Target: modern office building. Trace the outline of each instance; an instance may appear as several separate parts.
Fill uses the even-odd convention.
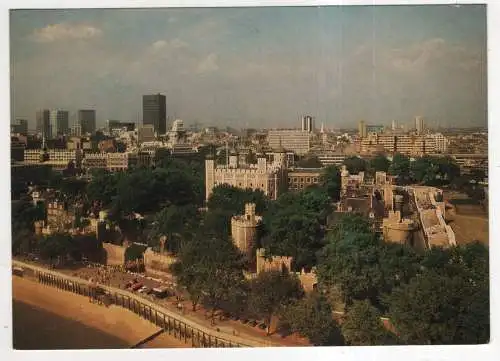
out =
[[[41,109],[43,110],[38,110],[36,113],[36,131],[41,137],[45,137],[47,139],[51,138],[52,134],[51,132],[50,119],[50,110],[46,109]]]
[[[77,125],[80,126],[81,132],[81,134],[91,134],[95,132],[96,128],[96,111],[92,109],[80,109],[82,110],[78,110],[77,119]]]
[[[116,135],[122,131],[124,130],[127,131],[134,131],[137,125],[133,122],[124,122],[117,120],[106,120],[108,134],[112,135]]]
[[[65,135],[69,134],[69,112],[67,111],[56,109],[58,110],[50,110],[50,138],[54,138],[60,135]]]
[[[366,133],[368,134],[373,133],[380,134],[384,132],[385,128],[385,126],[381,125],[366,125]]]
[[[402,134],[404,135],[382,134],[370,133],[366,138],[361,141],[360,150],[362,154],[372,153],[376,153],[381,151],[385,151],[389,153],[401,153],[413,156],[420,156],[426,154],[431,154],[436,153],[436,141],[432,136],[410,135]]]
[[[314,131],[315,127],[314,126],[314,119],[312,116],[308,115],[302,117],[302,123],[301,121],[302,128],[301,126],[302,131],[305,131],[310,133]]]
[[[166,134],[166,96],[158,93],[159,94],[147,95],[143,95],[143,125],[152,125],[156,133],[160,135]]]
[[[365,138],[367,135],[367,131],[366,124],[362,119],[358,124],[358,134],[360,138]]]
[[[155,129],[153,125],[149,124],[138,128],[137,136],[138,140],[139,143],[150,142],[155,140]]]
[[[415,119],[415,128],[418,135],[423,134],[424,130],[425,130],[425,126],[423,117],[419,116],[418,115]]]
[[[25,119],[16,119],[16,121],[15,122],[11,124],[11,133],[24,135],[25,137],[28,133],[28,121]]]
[[[309,152],[311,147],[310,142],[310,136],[309,132],[300,130],[269,130],[268,135],[268,144],[271,149],[280,151],[283,149],[295,152],[298,155],[303,155]]]

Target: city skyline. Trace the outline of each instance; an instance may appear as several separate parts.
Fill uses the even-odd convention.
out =
[[[300,117],[305,114],[314,115],[317,125],[324,123],[326,128],[355,127],[361,118],[370,124],[409,124],[419,115],[423,116],[427,126],[487,126],[486,43],[486,6],[458,6],[343,6],[291,8],[146,9],[18,10],[11,12],[11,118],[28,119],[33,129],[36,110],[44,108],[60,108],[73,111],[89,107],[98,111],[97,127],[103,127],[105,119],[142,120],[142,94],[166,94],[169,121],[179,117],[187,122],[237,127],[300,127]]]

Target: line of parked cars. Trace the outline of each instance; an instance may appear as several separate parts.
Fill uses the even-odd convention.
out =
[[[136,292],[144,294],[152,295],[158,298],[164,298],[168,297],[172,295],[172,293],[168,287],[163,286],[152,288],[147,287],[141,282],[136,279],[129,281],[126,285],[126,289]]]
[[[260,329],[264,330],[267,328],[267,324],[264,322],[248,318],[236,316],[228,314],[225,314],[226,318],[229,318],[234,321],[239,321],[243,324],[248,325],[252,327],[257,327]]]

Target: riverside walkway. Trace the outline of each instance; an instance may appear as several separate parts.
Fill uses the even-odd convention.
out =
[[[99,285],[100,288],[105,290],[111,304],[126,308],[165,330],[165,332],[187,343],[191,343],[191,347],[254,347],[283,346],[283,344],[269,340],[260,340],[255,337],[247,337],[247,335],[232,335],[211,329],[173,312],[157,304],[125,290],[105,285]],[[26,277],[32,277],[42,283],[85,296],[92,297],[92,285],[89,281],[20,261],[12,260],[12,266],[24,268]]]

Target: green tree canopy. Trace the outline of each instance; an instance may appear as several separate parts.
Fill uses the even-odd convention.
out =
[[[327,243],[321,252],[318,265],[318,279],[326,287],[339,287],[345,298],[345,302],[348,306],[355,300],[369,299],[377,307],[383,308],[381,301],[382,293],[389,292],[395,287],[413,277],[418,270],[418,256],[407,246],[383,243],[369,228],[366,221],[361,221],[359,216],[351,217],[345,216],[327,236]]]
[[[343,163],[347,168],[350,174],[358,174],[358,173],[366,171],[367,167],[366,161],[360,157],[354,156],[353,157],[349,157],[345,159]]]
[[[40,253],[41,258],[48,260],[52,263],[57,258],[59,262],[70,253],[74,248],[72,241],[72,237],[68,234],[59,233],[61,234],[55,234],[43,237],[39,240],[38,245]]]
[[[389,316],[398,334],[401,341],[407,344],[467,344],[486,343],[489,339],[489,295],[488,288],[482,283],[477,283],[473,280],[462,275],[451,276],[440,274],[434,271],[427,271],[411,280],[409,284],[405,284],[395,290],[388,296],[386,301],[389,306]]]
[[[286,307],[282,313],[280,321],[281,326],[289,329],[293,332],[298,332],[302,337],[307,337],[312,344],[316,346],[330,346],[343,345],[344,341],[338,325],[333,318],[332,310],[327,300],[320,294],[314,292]]]
[[[267,326],[267,334],[269,335],[271,319],[276,314],[285,306],[303,296],[303,290],[298,279],[294,276],[284,272],[274,271],[260,273],[256,279],[252,280],[250,287],[249,308],[252,312],[265,320]]]
[[[322,187],[310,187],[300,192],[294,193],[286,193],[280,196],[277,201],[272,203],[264,215],[263,226],[264,230],[263,245],[270,254],[293,257],[293,268],[299,270],[303,267],[310,268],[316,264],[316,253],[323,247],[324,229],[326,219],[331,209],[329,196]]]
[[[166,251],[177,253],[184,238],[192,236],[197,230],[200,220],[200,215],[197,208],[192,205],[188,205],[178,206],[173,204],[164,208],[156,214],[149,237],[149,245],[156,247],[159,246],[160,237],[167,236]]]
[[[386,329],[384,327],[381,320],[381,315],[377,308],[371,305],[368,300],[364,300],[360,301],[354,301],[345,314],[341,327],[343,335],[347,344],[353,346],[368,346],[394,344],[395,342],[395,337]]]
[[[376,171],[384,172],[388,172],[390,167],[391,163],[385,155],[381,154],[380,154],[371,159],[369,163],[369,166],[373,171],[378,172]]]
[[[247,203],[256,203],[256,214],[262,214],[267,208],[267,198],[261,190],[243,189],[226,184],[222,184],[215,187],[208,200],[207,207],[208,205],[209,210],[220,209],[232,212],[232,215],[243,214],[245,205]]]
[[[459,167],[455,162],[455,161],[448,157],[435,157],[426,155],[415,160],[411,165],[411,170],[412,176],[415,181],[429,185],[448,183],[452,181],[460,175],[460,171]]]
[[[392,162],[389,168],[389,173],[394,176],[398,176],[399,182],[403,183],[409,180],[410,174],[410,158],[400,153],[398,153],[393,156]]]
[[[214,320],[215,312],[221,308],[223,304],[231,301],[233,297],[244,285],[242,256],[228,238],[216,237],[209,235],[205,235],[200,232],[197,236],[182,245],[178,255],[178,262],[172,266],[172,271],[177,278],[178,283],[186,289],[190,295],[194,309],[201,300],[212,312],[212,323]]]
[[[326,167],[323,172],[322,177],[322,186],[333,201],[337,202],[340,198],[341,180],[341,176],[338,167],[332,165]]]
[[[307,156],[297,161],[296,165],[301,168],[322,168],[323,166],[318,157],[316,156]]]

